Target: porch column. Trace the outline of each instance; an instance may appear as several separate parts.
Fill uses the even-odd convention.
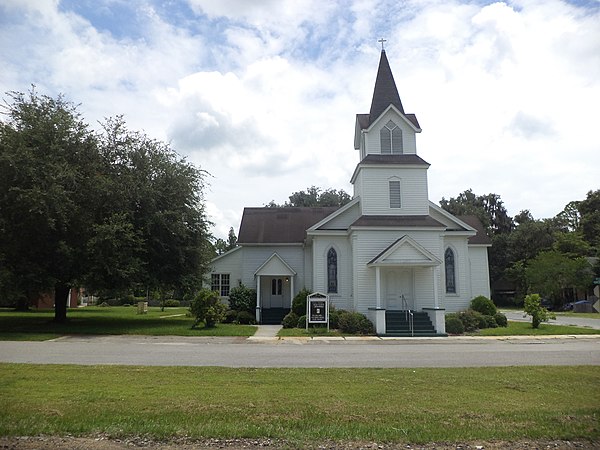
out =
[[[434,296],[434,306],[435,308],[439,308],[439,266],[433,266],[432,269],[433,280]]]
[[[256,292],[257,296],[256,311],[256,321],[257,323],[261,323],[261,276],[257,274],[257,287]]]
[[[377,309],[381,309],[382,305],[381,304],[381,279],[380,268],[381,267],[377,266],[375,267],[376,271],[376,307]]]
[[[290,308],[291,310],[293,300],[295,295],[294,292],[294,275],[290,275]]]

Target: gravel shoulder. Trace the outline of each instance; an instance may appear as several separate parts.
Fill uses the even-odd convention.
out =
[[[223,449],[231,450],[252,449],[269,449],[273,450],[303,448],[352,450],[356,449],[389,450],[412,449],[435,450],[481,450],[485,449],[494,450],[504,449],[521,450],[546,449],[600,449],[600,441],[533,440],[460,442],[452,443],[445,442],[422,445],[401,443],[395,444],[368,442],[327,442],[305,445],[278,440],[266,439],[218,439],[192,440],[183,438],[162,442],[158,442],[140,437],[134,438],[114,439],[103,437],[49,437],[0,437],[0,449],[5,450],[117,450],[142,448],[149,450],[168,450]]]

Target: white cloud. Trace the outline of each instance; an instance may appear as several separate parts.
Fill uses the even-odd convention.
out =
[[[455,196],[469,187],[479,194],[499,193],[512,214],[529,208],[537,218],[555,216],[568,201],[583,198],[588,190],[598,188],[596,167],[600,166],[600,148],[595,130],[600,111],[600,7],[577,7],[558,0],[523,0],[485,4],[436,0],[394,1],[356,0],[351,2],[210,0],[187,0],[193,15],[177,2],[171,4],[179,13],[165,18],[165,8],[151,0],[142,1],[124,10],[133,15],[118,26],[136,22],[136,33],[111,33],[111,27],[99,27],[82,6],[76,12],[55,1],[42,2],[9,0],[0,6],[0,87],[2,91],[27,89],[34,82],[40,92],[54,95],[63,92],[81,106],[85,117],[91,122],[123,112],[130,127],[172,142],[173,146],[212,174],[207,207],[217,226],[216,233],[223,238],[231,225],[237,229],[243,206],[261,206],[273,199],[281,204],[293,192],[312,185],[350,190],[349,178],[359,158],[352,146],[355,113],[368,112],[379,55],[378,37],[385,36],[387,52],[406,112],[416,113],[424,131],[417,139],[418,153],[432,165],[429,171],[430,199]],[[105,19],[115,10],[112,0],[98,1],[94,8],[105,8]]]

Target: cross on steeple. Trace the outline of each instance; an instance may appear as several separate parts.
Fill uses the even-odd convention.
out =
[[[380,43],[381,43],[382,49],[383,52],[384,50],[384,43],[388,41],[387,40],[383,38],[381,38],[377,41]]]

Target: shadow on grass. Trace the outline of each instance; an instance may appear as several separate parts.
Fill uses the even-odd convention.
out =
[[[19,312],[0,308],[0,338],[26,340],[27,335],[52,335],[47,338],[52,338],[58,335],[79,334],[114,335],[155,335],[198,336],[250,336],[254,334],[256,328],[252,326],[243,326],[227,324],[220,324],[216,327],[207,329],[203,328],[190,329],[195,319],[186,316],[187,309],[183,308],[166,309],[163,313],[159,308],[150,308],[147,314],[137,314],[136,308],[118,307],[99,308],[91,307],[69,310],[66,323],[53,323],[53,311],[41,311]]]

